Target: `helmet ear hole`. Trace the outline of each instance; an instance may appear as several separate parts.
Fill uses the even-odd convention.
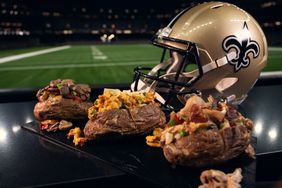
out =
[[[238,78],[236,77],[228,77],[224,78],[220,81],[218,82],[215,88],[220,92],[222,92],[230,87],[235,84],[238,80]]]

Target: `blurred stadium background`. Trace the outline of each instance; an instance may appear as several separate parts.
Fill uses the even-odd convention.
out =
[[[167,25],[174,16],[183,9],[201,1],[176,0],[132,1],[122,1],[106,0],[92,1],[62,0],[58,1],[52,0],[16,0],[12,1],[0,0],[0,88],[18,88],[41,87],[53,79],[62,78],[71,78],[77,82],[93,84],[116,83],[131,83],[134,67],[141,65],[152,66],[158,62],[161,54],[161,50],[149,44],[149,40],[158,29]],[[269,44],[269,62],[264,71],[282,71],[282,15],[282,0],[252,0],[246,1],[238,0],[236,1],[227,1],[235,4],[244,9],[254,16],[261,26],[265,33]]]

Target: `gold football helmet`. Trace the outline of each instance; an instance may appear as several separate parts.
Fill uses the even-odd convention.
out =
[[[186,9],[181,12],[164,28],[160,29],[152,39],[153,44],[164,49],[160,63],[153,68],[135,68],[135,74],[134,81],[131,86],[132,90],[138,90],[155,89],[158,100],[165,105],[172,104],[177,99],[184,103],[191,94],[202,94],[205,98],[209,95],[224,98],[237,104],[243,101],[246,97],[248,92],[252,88],[266,64],[268,55],[266,38],[261,28],[254,18],[246,12],[238,7],[232,4],[220,2],[208,2]]]

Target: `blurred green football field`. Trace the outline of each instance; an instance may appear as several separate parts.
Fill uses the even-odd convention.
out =
[[[96,84],[113,83],[129,83],[132,81],[133,73],[133,69],[137,66],[147,66],[151,67],[159,62],[161,54],[161,49],[149,44],[114,44],[110,45],[79,45],[71,46],[70,48],[58,51],[7,62],[1,63],[0,61],[0,88],[20,88],[41,87],[47,84],[51,80],[59,78],[67,78],[74,79],[78,83]],[[268,63],[264,71],[282,71],[282,48],[278,47],[269,47],[269,58]],[[12,50],[8,50],[0,51],[0,59],[2,58],[40,50],[49,48],[51,47],[43,47],[39,48],[31,48]]]

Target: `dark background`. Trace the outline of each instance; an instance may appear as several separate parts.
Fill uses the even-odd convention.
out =
[[[145,40],[149,40],[158,29],[165,26],[175,15],[183,9],[203,1],[173,0],[153,0],[149,1],[145,0],[141,1],[109,0],[95,0],[90,1],[80,0],[20,0],[12,1],[2,0],[0,3],[0,48],[11,48],[51,44],[72,43],[79,43],[100,42],[100,37],[104,34],[115,34],[115,39],[117,42]],[[240,0],[235,1],[226,1],[236,5],[250,13],[259,23],[265,32],[269,45],[278,45],[282,44],[282,13],[281,15],[282,5],[281,0],[250,0],[246,1]]]

